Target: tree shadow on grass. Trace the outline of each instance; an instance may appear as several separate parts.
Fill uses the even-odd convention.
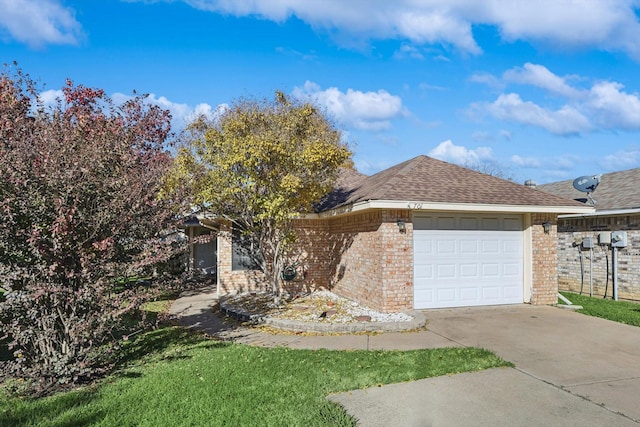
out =
[[[101,398],[98,390],[104,382],[116,381],[120,378],[136,379],[144,376],[144,372],[136,369],[151,361],[171,362],[190,358],[189,350],[196,347],[212,349],[226,347],[229,343],[208,339],[205,335],[174,326],[166,326],[143,334],[122,345],[118,359],[110,376],[76,390],[61,392],[45,398],[34,399],[30,398],[9,398],[5,401],[0,401],[0,426],[31,426],[35,425],[80,426],[99,424],[105,415],[99,405],[90,405],[96,400]],[[0,399],[5,398],[0,393]]]
[[[95,392],[90,387],[85,389],[72,391],[41,399],[21,399],[13,398],[0,403],[0,426],[15,426],[52,425],[70,427],[91,425],[98,422],[102,417],[100,411],[82,411],[78,409],[85,407],[96,398]],[[69,412],[76,412],[72,417],[67,416]]]
[[[140,336],[135,340],[124,345],[116,364],[116,375],[122,370],[128,367],[142,364],[146,361],[151,360],[171,361],[191,357],[184,353],[190,349],[195,347],[211,349],[227,346],[228,343],[209,339],[203,334],[175,326],[166,326],[153,331],[148,332]],[[172,348],[176,350],[175,352],[169,352]]]

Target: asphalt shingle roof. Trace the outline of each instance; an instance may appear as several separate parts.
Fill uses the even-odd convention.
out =
[[[602,175],[601,180],[597,188],[591,195],[597,202],[595,206],[596,210],[608,210],[640,208],[640,168],[604,174]],[[574,189],[573,184],[573,180],[568,180],[541,185],[536,188],[549,193],[583,202],[587,201],[586,194]]]
[[[421,155],[373,175],[367,177],[357,173],[342,178],[338,183],[335,190],[326,197],[318,207],[317,211],[324,211],[359,202],[371,200],[402,201],[416,201],[428,203],[440,203],[473,204],[575,207],[584,205],[575,201],[537,190],[509,181],[478,172],[456,165]]]

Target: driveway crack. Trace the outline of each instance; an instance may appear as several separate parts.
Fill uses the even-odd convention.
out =
[[[610,412],[623,417],[627,419],[636,423],[640,423],[640,420],[631,417],[615,409],[611,408],[607,406],[603,403],[598,403],[592,400],[585,396],[575,393],[567,388],[571,386],[561,386],[532,374],[532,373],[526,371],[515,366],[514,365],[514,369],[534,379],[544,383],[578,398],[602,408]]]

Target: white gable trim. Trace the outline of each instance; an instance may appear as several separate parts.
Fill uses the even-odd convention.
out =
[[[489,212],[512,213],[551,213],[574,214],[591,214],[595,209],[591,206],[552,206],[518,205],[478,204],[454,203],[439,203],[416,201],[369,200],[352,204],[316,214],[310,214],[303,216],[306,218],[328,218],[362,211],[372,209],[408,209],[414,211],[444,211],[467,212]]]

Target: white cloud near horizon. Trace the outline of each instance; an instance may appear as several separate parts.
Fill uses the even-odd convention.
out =
[[[472,77],[472,81],[487,84],[494,88],[500,85],[517,84],[535,87],[553,95],[559,100],[557,104],[539,105],[533,101],[523,100],[519,94],[514,92],[502,93],[492,102],[476,102],[471,105],[470,111],[476,114],[492,116],[497,119],[541,128],[553,134],[565,136],[578,135],[601,130],[614,130],[636,131],[640,130],[640,94],[625,92],[623,84],[610,81],[599,81],[586,88],[570,85],[570,80],[585,80],[576,76],[562,77],[555,74],[542,65],[527,63],[522,67],[516,67],[504,72],[501,78],[482,74]]]
[[[540,159],[532,157],[522,157],[518,155],[513,155],[510,160],[514,164],[519,167],[528,168],[534,168],[534,169],[542,167],[542,163],[541,163]]]
[[[221,104],[214,108],[210,105],[206,103],[201,103],[194,106],[189,106],[188,104],[172,102],[167,97],[150,94],[145,99],[148,104],[158,106],[164,109],[169,110],[172,116],[172,128],[175,130],[181,130],[189,123],[202,115],[210,119],[214,119],[230,107],[226,104]],[[46,90],[38,94],[38,98],[45,108],[55,107],[59,100],[64,102],[64,94],[62,90]],[[117,92],[109,96],[115,105],[121,105],[133,98],[133,96]]]
[[[470,149],[463,146],[455,145],[450,139],[442,142],[428,153],[428,156],[441,160],[450,162],[461,165],[478,165],[484,162],[493,161],[493,153],[491,147],[479,147],[475,149]]]
[[[64,100],[64,94],[62,90],[47,90],[38,94],[39,99],[45,107],[51,107],[55,106],[58,100]]]
[[[635,12],[640,6],[639,0],[593,0],[577,3],[572,0],[541,0],[534,2],[505,2],[501,0],[456,0],[398,0],[391,2],[387,0],[354,1],[334,0],[181,0],[196,9],[241,17],[253,16],[281,23],[294,16],[308,24],[317,31],[322,31],[334,35],[339,42],[357,44],[357,40],[363,41],[388,39],[407,40],[414,44],[439,44],[453,47],[466,54],[476,55],[483,52],[473,34],[473,27],[481,25],[495,26],[503,41],[510,42],[521,40],[564,48],[593,48],[602,50],[623,52],[640,62],[640,24]],[[155,2],[147,0],[136,1]]]
[[[640,166],[640,146],[630,146],[616,152],[603,157],[599,163],[601,167],[609,171],[618,171]]]
[[[37,49],[49,44],[77,44],[83,37],[81,24],[76,20],[74,10],[63,5],[62,1],[56,0],[0,0],[0,39],[12,39]]]
[[[364,92],[349,88],[345,93],[334,86],[323,90],[315,83],[306,81],[302,87],[294,87],[293,96],[302,100],[308,100],[324,108],[332,117],[343,125],[362,130],[373,131],[381,131],[391,128],[391,120],[400,116],[408,114],[399,96],[393,95],[384,90]]]

